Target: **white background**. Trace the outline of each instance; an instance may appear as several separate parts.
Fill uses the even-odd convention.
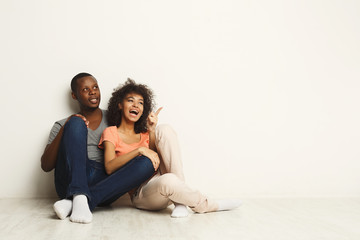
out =
[[[83,71],[93,74],[98,80],[102,93],[101,107],[106,108],[112,89],[130,77],[141,83],[148,84],[156,93],[157,107],[164,106],[159,122],[171,124],[178,133],[182,148],[185,173],[189,184],[212,196],[257,197],[282,196],[301,197],[344,196],[360,196],[360,114],[359,110],[360,88],[360,2],[356,0],[254,1],[229,0],[135,1],[89,1],[1,0],[0,5],[0,70],[2,107],[1,112],[1,142],[0,197],[42,197],[55,196],[52,173],[44,173],[40,168],[40,159],[53,123],[77,110],[70,96],[70,80],[76,74]]]

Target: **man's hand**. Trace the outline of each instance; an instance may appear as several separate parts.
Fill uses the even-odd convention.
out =
[[[86,117],[80,114],[74,114],[70,116],[66,121],[64,125],[64,127],[66,123],[73,117],[78,117],[82,119],[85,123],[88,128],[89,126],[89,121],[86,120],[88,119],[84,118]]]

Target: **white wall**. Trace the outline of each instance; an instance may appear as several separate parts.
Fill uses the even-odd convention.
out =
[[[359,107],[360,93],[360,2],[355,0],[257,1],[222,0],[144,1],[84,1],[1,0],[0,5],[0,77],[2,85],[0,197],[38,197],[55,196],[52,174],[40,170],[40,158],[53,122],[71,114],[75,110],[69,92],[70,79],[80,71],[91,72],[99,81],[103,98],[101,107],[106,108],[112,89],[130,77],[155,89],[158,106],[163,106],[160,123],[169,123],[178,131],[183,151],[185,174],[190,184],[213,196],[360,196],[360,114]]]

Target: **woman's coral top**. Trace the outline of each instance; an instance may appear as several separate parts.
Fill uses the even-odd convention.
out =
[[[128,144],[122,141],[117,131],[117,127],[115,126],[111,126],[107,128],[103,131],[103,132],[98,146],[103,149],[103,143],[104,141],[108,141],[114,144],[116,153],[116,156],[120,156],[127,153],[132,151],[140,147],[145,147],[149,148],[149,133],[140,133],[140,141],[136,143]]]

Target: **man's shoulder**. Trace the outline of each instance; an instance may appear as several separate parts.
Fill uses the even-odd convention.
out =
[[[102,113],[102,122],[104,125],[104,127],[108,127],[109,125],[108,124],[107,117],[108,111],[106,110],[101,109]]]
[[[69,117],[65,118],[64,118],[55,122],[55,124],[59,124],[59,125],[63,126],[68,118]]]
[[[103,126],[107,127],[108,126],[107,121],[107,117],[108,111],[103,109],[99,109],[101,110],[103,114],[102,119],[103,117],[102,121],[103,120],[102,122],[106,125]],[[54,125],[57,125],[61,127],[64,126],[69,117],[70,116],[66,117],[55,122]]]
[[[61,119],[54,122],[53,126],[56,127],[60,128],[65,125],[66,120],[67,122],[68,117]]]

